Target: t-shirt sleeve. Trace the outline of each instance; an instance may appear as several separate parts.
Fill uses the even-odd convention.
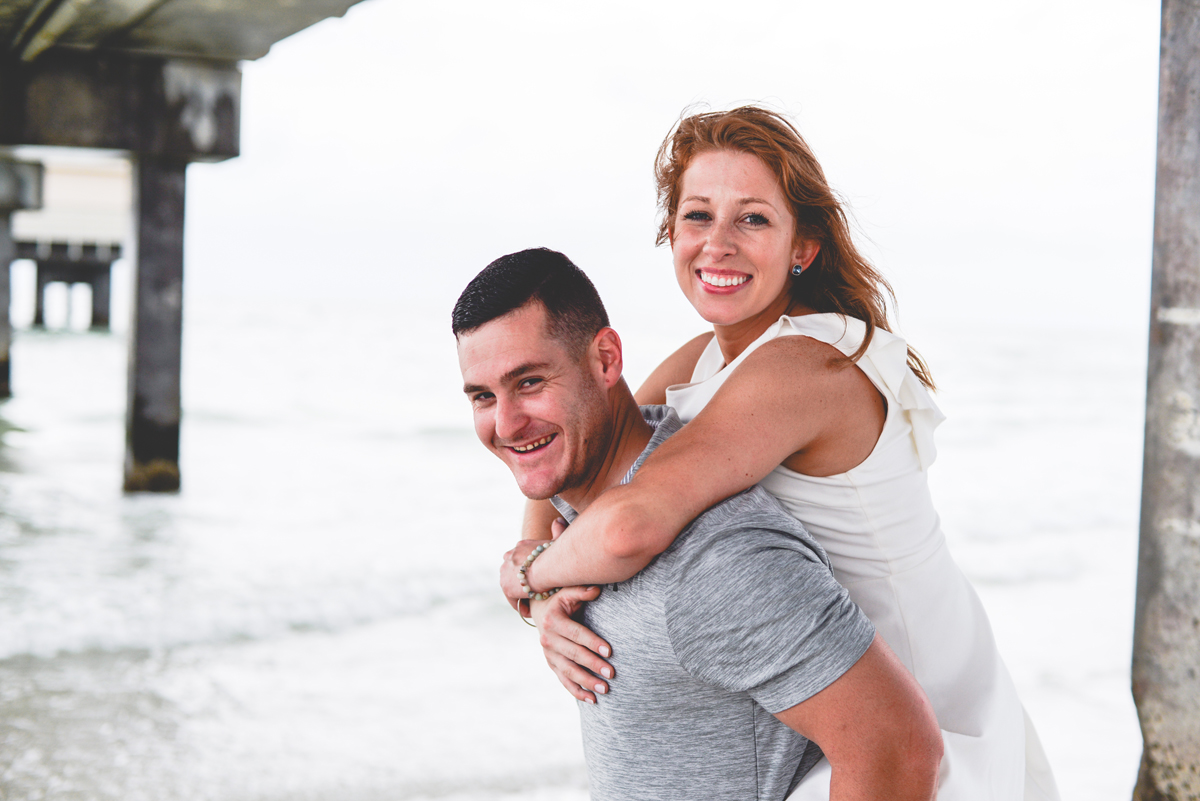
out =
[[[874,639],[874,626],[854,603],[810,545],[794,533],[770,524],[772,515],[741,514],[720,525],[699,531],[675,553],[671,582],[665,597],[665,619],[672,645],[680,662],[694,677],[732,691],[746,691],[768,711],[774,714],[800,703],[832,683],[858,661]]]

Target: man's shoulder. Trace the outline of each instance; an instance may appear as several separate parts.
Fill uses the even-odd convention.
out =
[[[735,544],[740,543],[748,547],[765,539],[793,540],[798,547],[813,551],[819,561],[828,564],[824,551],[799,520],[794,517],[766,490],[756,485],[711,507],[696,518],[685,530],[686,536],[677,541],[681,547],[690,550],[710,547],[713,540],[725,540]]]
[[[673,652],[685,668],[697,678],[732,690],[749,692],[769,712],[781,711],[806,699],[842,674],[863,654],[874,635],[874,628],[835,579],[824,550],[794,517],[763,489],[755,487],[715,506],[696,519],[665,567],[662,612]]]

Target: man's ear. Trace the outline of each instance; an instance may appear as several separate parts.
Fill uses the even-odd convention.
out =
[[[609,327],[604,327],[596,334],[591,347],[592,352],[595,356],[594,364],[600,372],[605,388],[609,389],[616,385],[621,378],[623,369],[623,358],[621,341],[616,331]]]

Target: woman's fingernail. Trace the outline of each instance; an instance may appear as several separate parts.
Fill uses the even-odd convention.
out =
[[[607,679],[612,679],[612,672],[610,667],[605,666],[600,671],[603,676]]]
[[[596,703],[595,699],[591,697],[588,697],[584,699],[587,703],[594,705]]]
[[[602,656],[607,658],[612,654],[608,646],[602,645],[600,648],[600,653]]]
[[[606,694],[606,686],[598,683],[595,687],[595,691],[600,694]]]

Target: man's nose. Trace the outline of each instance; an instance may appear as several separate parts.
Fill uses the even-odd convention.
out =
[[[497,437],[503,441],[514,441],[528,424],[528,416],[524,413],[521,402],[515,400],[502,398],[498,396],[495,409],[495,427]]]

